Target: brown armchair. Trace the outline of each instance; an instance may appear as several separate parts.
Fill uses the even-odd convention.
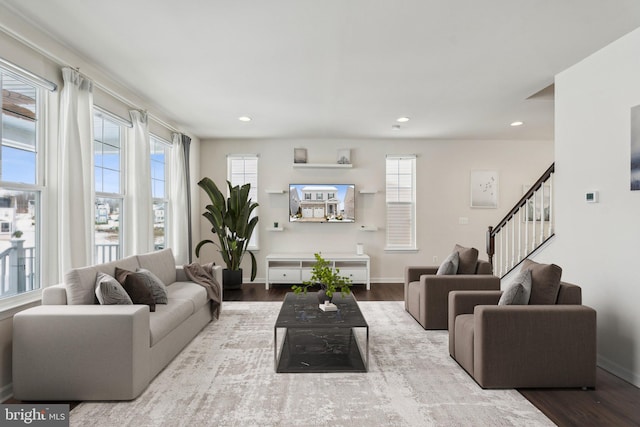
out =
[[[436,275],[438,267],[411,266],[405,267],[404,284],[404,295],[405,309],[421,324],[424,329],[447,329],[448,323],[448,295],[451,290],[500,290],[500,281],[498,277],[492,275],[492,265],[486,261],[477,260],[478,252],[476,248],[466,248],[456,245],[454,250],[458,252],[460,261],[457,274],[447,275]]]
[[[449,350],[452,357],[484,388],[595,387],[596,375],[596,311],[581,304],[581,287],[560,281],[556,304],[546,305],[496,305],[501,297],[502,291],[454,291],[449,294]]]

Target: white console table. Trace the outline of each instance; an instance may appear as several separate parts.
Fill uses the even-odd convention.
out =
[[[289,283],[298,284],[311,279],[313,265],[316,261],[313,253],[283,253],[279,254],[271,254],[266,256],[266,271],[265,288],[269,290],[270,284],[285,284]],[[350,278],[354,284],[365,284],[368,291],[370,288],[370,258],[367,254],[360,255],[345,253],[322,253],[322,257],[326,260],[330,262],[333,268],[339,268],[341,276],[345,276]]]

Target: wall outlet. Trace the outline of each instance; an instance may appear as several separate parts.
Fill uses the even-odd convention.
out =
[[[438,257],[437,256],[433,256],[432,262],[433,261],[435,263],[439,262],[438,261]]]
[[[470,224],[469,223],[469,218],[467,217],[459,217],[459,224],[464,225]]]

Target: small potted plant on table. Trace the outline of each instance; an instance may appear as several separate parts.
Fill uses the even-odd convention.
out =
[[[307,291],[310,286],[319,285],[321,289],[318,292],[318,299],[321,304],[327,301],[331,301],[335,292],[340,291],[343,296],[351,293],[352,282],[350,278],[339,275],[339,268],[332,269],[330,262],[321,257],[321,253],[314,253],[316,261],[312,269],[311,281],[306,281],[301,285],[296,285],[292,286],[292,290],[297,294]]]

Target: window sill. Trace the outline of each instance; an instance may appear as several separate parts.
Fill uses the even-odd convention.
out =
[[[408,253],[406,252],[415,253],[419,252],[419,248],[393,248],[385,247],[384,250],[386,252],[403,252]]]
[[[40,290],[33,291],[7,298],[6,300],[0,300],[0,321],[13,317],[16,313],[25,309],[30,305],[41,302],[42,291]]]

